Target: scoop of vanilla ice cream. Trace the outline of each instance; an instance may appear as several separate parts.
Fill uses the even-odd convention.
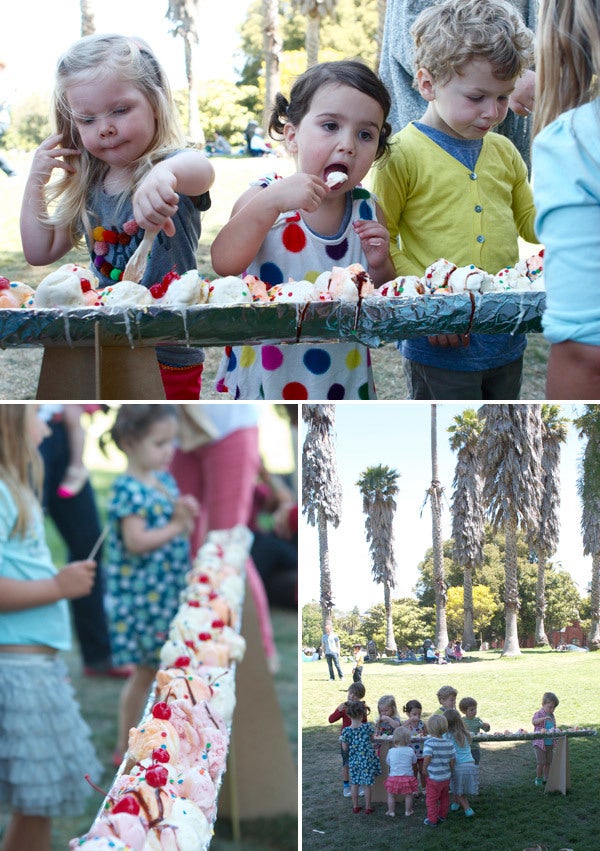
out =
[[[171,281],[164,296],[160,299],[160,303],[164,305],[189,305],[206,302],[208,295],[208,284],[202,280],[197,270],[190,270],[182,276]]]
[[[227,276],[227,277],[216,279],[209,284],[208,293],[208,304],[229,304],[252,303],[252,294],[250,288],[241,278],[233,276]]]
[[[198,851],[202,851],[212,837],[212,829],[211,825],[199,806],[189,799],[176,797],[173,801],[173,805],[170,815],[163,820],[159,826],[151,829],[147,834],[145,851]]]
[[[347,181],[348,177],[347,173],[340,171],[331,171],[327,176],[326,183],[329,188],[334,188],[342,184]]]
[[[426,269],[423,277],[423,281],[427,291],[432,292],[436,290],[447,286],[450,274],[457,268],[455,264],[441,257]]]
[[[268,292],[269,300],[275,302],[285,302],[304,303],[315,299],[315,285],[309,281],[303,280],[301,281],[290,281],[286,284],[276,285],[270,288]]]
[[[476,292],[481,291],[482,285],[486,279],[490,277],[487,273],[475,266],[473,263],[468,266],[459,267],[450,274],[448,280],[448,286],[451,292],[455,293],[466,292]]]
[[[523,290],[530,290],[530,281],[528,277],[515,267],[506,267],[498,272],[494,277],[492,291]]]
[[[131,281],[123,280],[103,289],[101,296],[101,302],[108,308],[114,307],[137,306],[143,306],[156,303],[152,295],[146,287]]]
[[[41,308],[70,307],[83,306],[87,303],[82,289],[80,277],[72,271],[67,271],[64,267],[46,276],[37,287],[34,298],[35,307]]]
[[[202,677],[207,681],[211,688],[212,692],[209,702],[210,708],[216,712],[223,718],[226,723],[231,723],[236,703],[235,680],[235,673],[231,668],[221,667],[202,666]]]

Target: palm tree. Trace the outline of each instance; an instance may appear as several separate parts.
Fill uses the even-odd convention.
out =
[[[333,16],[336,4],[336,0],[293,0],[293,4],[298,11],[305,16],[307,21],[305,41],[305,48],[307,56],[307,68],[315,65],[318,61],[320,34],[320,27],[321,19],[328,15]]]
[[[197,81],[194,71],[194,53],[199,41],[198,30],[198,0],[169,0],[166,18],[174,24],[171,33],[175,36],[180,36],[184,43],[184,53],[187,88],[188,121],[187,132],[188,138],[196,143],[204,144],[204,136],[200,122],[198,103]]]
[[[374,66],[376,69],[380,67],[381,51],[383,41],[387,4],[387,0],[377,0],[377,12],[378,16],[377,33],[377,52]]]
[[[268,127],[271,111],[276,95],[280,88],[280,56],[282,48],[282,40],[279,28],[279,5],[278,0],[262,0],[263,28],[263,53],[265,65],[265,99],[262,126],[266,133]]]
[[[335,417],[335,405],[329,404],[320,405],[302,405],[303,420],[309,425],[303,448],[302,477],[302,488],[303,512],[312,526],[317,525],[319,541],[320,581],[320,603],[324,628],[326,620],[331,617],[334,605],[332,593],[327,527],[329,523],[337,529],[341,516],[341,486],[337,472],[333,429]]]
[[[505,639],[503,655],[508,656],[520,655],[517,620],[519,606],[517,548],[517,532],[520,528],[526,531],[539,524],[541,496],[541,416],[540,405],[515,404],[511,405],[485,405],[479,410],[484,422],[481,438],[484,500],[494,531],[502,527],[505,537]]]
[[[395,496],[398,492],[397,480],[401,474],[385,465],[380,465],[364,469],[356,483],[362,495],[363,501],[363,511],[366,516],[365,525],[366,539],[370,546],[373,579],[377,583],[384,585],[384,601],[386,616],[386,653],[395,654],[397,649],[393,630],[391,592],[396,584],[395,572],[396,568],[394,553],[393,519],[396,508]]]
[[[95,26],[94,17],[91,0],[80,0],[81,35],[82,37],[90,35],[95,33]]]
[[[557,549],[560,530],[559,514],[560,508],[560,444],[566,441],[568,430],[567,426],[568,420],[562,417],[560,406],[546,404],[541,407],[542,425],[542,457],[541,464],[542,486],[542,499],[540,507],[540,522],[533,530],[528,539],[529,544],[537,559],[536,611],[535,642],[538,647],[549,644],[545,631],[545,573],[547,560]]]
[[[449,427],[451,449],[458,453],[453,483],[454,492],[451,505],[452,519],[453,559],[463,567],[464,607],[464,615],[462,643],[466,650],[474,649],[476,642],[473,618],[473,593],[472,574],[483,562],[483,551],[485,532],[481,466],[478,445],[482,427],[482,423],[474,409],[467,409],[454,417],[454,422]]]
[[[435,642],[436,648],[441,652],[445,649],[448,643],[446,612],[447,586],[445,577],[441,515],[442,511],[442,498],[444,490],[439,480],[437,445],[437,405],[431,404],[431,445],[432,479],[426,496],[431,500],[432,522],[433,576],[434,581],[436,604],[436,623]]]
[[[582,459],[578,481],[578,490],[582,503],[581,527],[582,531],[584,555],[592,555],[591,606],[591,621],[588,644],[590,650],[600,650],[600,405],[586,405],[584,414],[573,421],[580,432],[580,437],[587,437],[587,442]]]

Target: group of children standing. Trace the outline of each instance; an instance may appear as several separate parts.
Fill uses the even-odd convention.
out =
[[[411,30],[415,45],[415,83],[423,100],[423,116],[390,139],[390,95],[378,76],[362,62],[345,60],[314,65],[296,79],[288,99],[278,94],[271,114],[270,133],[281,140],[296,163],[296,173],[285,178],[265,173],[241,195],[211,248],[212,269],[219,275],[257,274],[269,287],[291,279],[311,279],[335,265],[362,264],[377,286],[405,274],[423,275],[425,268],[443,255],[459,266],[474,263],[491,274],[518,260],[517,236],[536,243],[534,205],[526,164],[510,140],[491,131],[505,119],[511,92],[533,62],[533,36],[513,5],[503,0],[446,0],[422,11]],[[180,273],[195,267],[202,212],[208,209],[215,171],[203,153],[185,148],[165,73],[148,45],[138,39],[119,36],[89,36],[76,43],[58,63],[54,101],[55,133],[38,147],[26,188],[20,222],[25,256],[33,265],[51,264],[83,240],[102,286],[115,283],[146,229],[157,231],[143,283],[148,287],[174,268]],[[370,350],[355,342],[227,347],[217,378],[217,389],[237,399],[375,399]],[[401,342],[411,398],[519,398],[525,335],[440,335]],[[199,398],[203,355],[201,349],[161,346],[158,355],[167,398]],[[346,174],[346,180],[330,188],[326,177],[333,172]],[[373,189],[377,197],[361,185],[375,163]]]
[[[400,716],[394,695],[388,693],[379,698],[377,706],[378,716],[375,722],[367,721],[371,708],[363,701],[366,693],[363,683],[353,683],[348,690],[347,698],[329,717],[330,724],[342,719],[341,744],[344,796],[352,798],[353,813],[363,812],[358,796],[364,794],[364,813],[373,813],[372,790],[376,777],[382,774],[379,737],[391,735],[392,739],[385,761],[388,767],[388,774],[384,782],[387,794],[387,817],[395,817],[397,797],[404,797],[405,817],[414,815],[414,801],[421,787],[425,792],[427,814],[423,824],[434,827],[446,820],[449,811],[463,811],[467,818],[475,816],[469,798],[478,794],[478,768],[480,760],[480,745],[471,738],[482,731],[488,733],[491,726],[477,715],[477,701],[471,697],[462,697],[456,710],[457,690],[450,686],[442,686],[436,694],[440,705],[424,722],[422,718],[422,705],[417,699],[409,700],[402,708],[406,720]],[[532,718],[535,732],[554,729],[556,725],[554,714],[559,699],[552,692],[543,694],[541,709]],[[537,764],[536,785],[543,785],[547,779],[553,751],[553,738],[540,739],[533,742]]]

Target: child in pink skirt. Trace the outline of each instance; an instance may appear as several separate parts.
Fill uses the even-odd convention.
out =
[[[413,795],[418,792],[418,783],[414,773],[414,766],[417,760],[415,752],[410,745],[411,739],[411,732],[407,727],[401,726],[394,730],[393,737],[393,743],[388,752],[386,759],[389,769],[389,774],[385,781],[388,809],[386,815],[395,817],[396,795],[404,795],[405,807],[405,816],[413,815]]]

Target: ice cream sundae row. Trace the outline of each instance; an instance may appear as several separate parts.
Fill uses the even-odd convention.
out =
[[[235,664],[244,656],[245,642],[238,632],[245,584],[244,568],[253,537],[244,526],[232,530],[211,532],[192,566],[177,614],[170,627],[169,639],[162,649],[161,663],[145,715],[137,726],[130,730],[127,752],[120,770],[106,796],[102,810],[85,836],[71,840],[70,849],[138,851],[161,849],[172,851],[202,851],[209,846],[217,813],[217,799],[228,751],[229,735],[235,704]]]
[[[171,271],[159,282],[148,288],[132,281],[123,280],[98,291],[98,280],[88,268],[67,263],[44,278],[35,290],[26,284],[0,277],[0,308],[26,308],[31,309],[87,307],[91,308],[122,309],[128,307],[160,306],[168,308],[198,305],[267,304],[282,302],[302,303],[337,300],[355,302],[368,298],[455,294],[467,292],[486,293],[543,290],[543,249],[538,253],[492,275],[472,265],[460,267],[441,257],[427,268],[422,276],[400,276],[376,289],[369,275],[360,264],[333,268],[318,275],[315,280],[290,281],[270,286],[255,276],[236,277],[232,276],[209,281],[201,277],[197,270],[190,270],[181,275]]]

